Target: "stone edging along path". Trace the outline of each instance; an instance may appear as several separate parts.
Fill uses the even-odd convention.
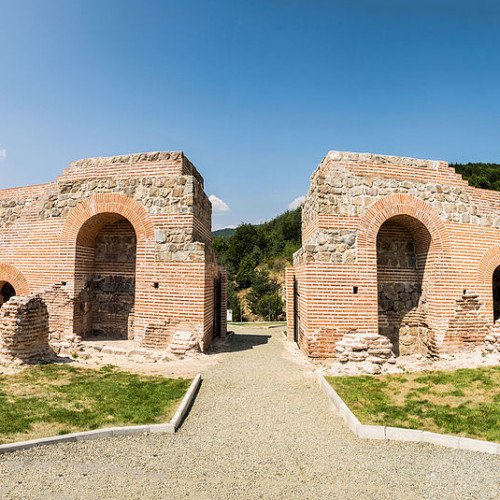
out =
[[[119,427],[100,429],[90,431],[74,433],[59,436],[49,437],[14,443],[0,445],[0,454],[22,450],[35,447],[53,444],[73,442],[121,436],[126,436],[142,434],[163,433],[173,434],[177,432],[194,400],[201,384],[202,379],[201,374],[197,374],[190,386],[174,416],[168,423],[151,425]]]
[[[356,434],[359,439],[370,439],[404,441],[419,442],[432,444],[452,448],[500,455],[500,444],[486,441],[456,436],[434,433],[426,431],[383,426],[367,425],[362,424],[320,372],[316,372],[318,382],[323,389],[330,400],[334,409],[342,418],[352,432]]]

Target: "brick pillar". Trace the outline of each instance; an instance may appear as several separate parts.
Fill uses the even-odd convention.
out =
[[[292,267],[287,267],[285,271],[285,295],[286,307],[287,329],[287,337],[290,342],[294,340],[295,315],[294,317],[294,289],[295,269]]]

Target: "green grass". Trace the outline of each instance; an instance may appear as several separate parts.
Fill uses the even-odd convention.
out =
[[[363,424],[380,425],[426,430],[434,432],[464,436],[492,441],[500,442],[500,366],[491,368],[465,369],[396,375],[345,377],[326,377],[328,381]]]
[[[109,365],[98,370],[79,368],[69,365],[51,364],[53,365],[32,366],[15,375],[0,376],[0,443],[4,443],[72,432],[90,430],[106,427],[163,423],[170,419],[187,390],[192,381],[184,379],[170,379],[158,376],[145,376],[121,371]]]

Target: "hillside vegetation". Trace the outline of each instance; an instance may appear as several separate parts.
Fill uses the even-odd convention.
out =
[[[472,186],[485,189],[500,191],[500,164],[484,163],[468,163],[466,164],[450,164],[450,166],[454,167],[457,173],[461,174]]]
[[[228,268],[228,308],[233,310],[235,320],[263,319],[271,321],[284,319],[284,307],[281,290],[283,282],[285,267],[291,263],[293,253],[301,247],[301,212],[300,208],[293,211],[288,211],[272,220],[261,225],[243,224],[236,229],[233,236],[214,238],[214,247],[219,254],[222,264]]]
[[[284,268],[292,263],[292,254],[301,247],[301,208],[286,212],[272,220],[261,225],[243,224],[235,229],[228,229],[214,232],[214,246],[220,257],[222,264],[228,268],[228,308],[233,310],[234,321],[263,320],[283,320],[285,316],[282,288],[284,280]],[[500,191],[500,164],[480,163],[450,164],[474,187]]]

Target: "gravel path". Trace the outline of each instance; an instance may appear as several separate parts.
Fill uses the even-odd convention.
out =
[[[327,400],[312,375],[309,364],[284,346],[281,330],[244,328],[232,338],[223,363],[209,368],[193,410],[177,436],[148,436],[58,445],[0,456],[0,498],[109,498],[284,499],[407,499],[487,499],[500,498],[500,458],[490,455],[453,450],[421,444],[360,441],[330,412]]]

